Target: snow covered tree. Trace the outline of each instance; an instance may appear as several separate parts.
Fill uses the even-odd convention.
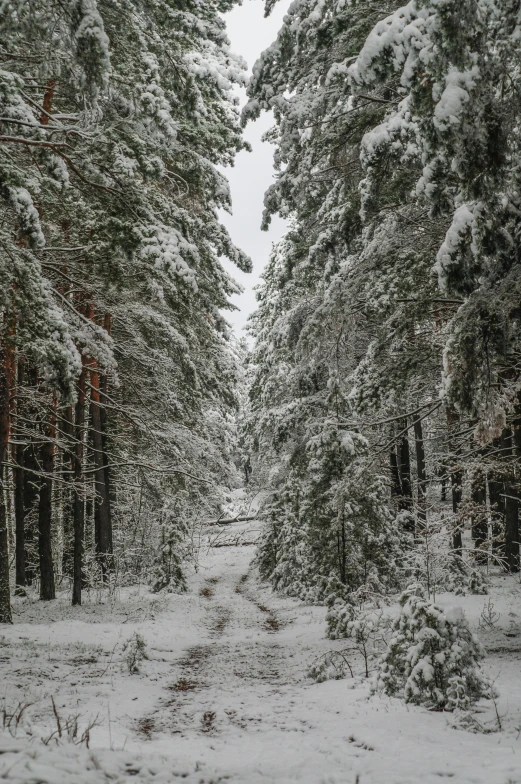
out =
[[[156,593],[164,589],[171,591],[181,591],[186,590],[186,584],[183,572],[183,564],[189,527],[188,522],[190,518],[189,510],[180,495],[164,510],[161,521],[161,542],[159,551],[156,557],[155,572],[152,579],[151,590]]]
[[[148,542],[159,543],[165,495],[190,489],[194,505],[215,509],[221,503],[221,485],[235,481],[229,446],[222,450],[236,401],[237,360],[229,343],[229,330],[222,315],[236,286],[218,260],[224,255],[246,270],[250,261],[233,244],[217,215],[220,208],[230,209],[229,187],[216,166],[230,164],[243,145],[233,85],[243,81],[244,64],[230,52],[221,13],[232,7],[232,0],[216,0],[206,3],[159,0],[151,4],[128,0],[116,3],[95,0],[66,7],[8,2],[2,19],[1,134],[2,221],[7,257],[4,292],[16,302],[2,306],[7,330],[12,330],[15,361],[28,366],[41,415],[37,432],[20,407],[17,425],[21,443],[14,472],[28,473],[33,444],[44,442],[54,459],[40,475],[48,493],[57,470],[63,467],[65,508],[63,525],[74,534],[74,557],[62,560],[75,583],[74,602],[80,602],[82,550],[91,548],[103,578],[108,581],[114,559],[135,536],[132,518],[138,495],[150,508]],[[23,580],[24,537],[19,537],[18,579]],[[51,525],[48,500],[40,492],[43,523]],[[19,532],[32,511],[18,503]],[[45,394],[55,401],[51,415]]]
[[[366,192],[374,190],[391,154],[402,163],[415,158],[416,172],[412,199],[429,211],[430,219],[441,223],[443,235],[432,249],[441,297],[452,303],[443,320],[443,392],[450,416],[452,408],[469,417],[482,444],[502,438],[501,458],[504,465],[519,460],[519,449],[512,446],[512,434],[519,431],[517,354],[519,342],[516,314],[519,270],[515,241],[519,233],[517,170],[511,164],[519,155],[518,123],[521,108],[516,84],[520,66],[517,42],[519,27],[517,8],[513,3],[411,2],[375,26],[355,63],[350,66],[349,79],[356,93],[386,82],[391,76],[398,80],[399,102],[389,109],[384,123],[367,136],[364,145],[366,152]],[[510,499],[504,511],[506,565],[511,570],[519,569],[517,491],[512,484],[513,468],[505,472],[504,495]],[[390,180],[400,180],[400,165],[391,171]]]
[[[400,696],[407,702],[426,705],[429,709],[442,710],[453,710],[457,708],[466,708],[473,702],[483,696],[490,696],[490,687],[479,667],[479,661],[484,657],[484,651],[478,640],[470,631],[462,609],[454,608],[446,611],[425,599],[422,586],[417,584],[409,586],[400,599],[400,613],[394,624],[388,648],[381,660],[375,682],[375,690],[380,690],[391,696]]]
[[[396,529],[403,528],[419,541],[440,513],[434,493],[438,480],[451,491],[452,511],[446,517],[447,561],[469,575],[474,567],[463,546],[463,529],[472,528],[478,564],[489,558],[512,571],[519,569],[518,464],[521,453],[517,325],[516,176],[518,101],[515,85],[519,67],[517,10],[513,4],[413,0],[403,7],[387,3],[376,8],[361,0],[348,3],[299,1],[292,3],[276,41],[263,54],[254,69],[244,120],[272,109],[276,122],[268,137],[275,143],[278,177],[265,196],[264,226],[275,212],[291,219],[292,228],[270,262],[252,328],[257,341],[254,357],[257,376],[252,385],[252,444],[269,468],[264,474],[275,495],[289,466],[304,468],[307,438],[317,438],[337,415],[340,428],[365,436],[368,456],[360,461],[376,477],[385,477]],[[495,516],[492,536],[475,522],[483,518],[488,496]],[[326,402],[328,385],[334,377],[342,404],[340,412]],[[299,487],[300,509],[306,509],[305,488]]]
[[[258,558],[262,573],[278,588],[300,596],[322,598],[324,587],[334,575],[341,584],[356,588],[365,581],[369,572],[376,568],[385,582],[395,572],[398,540],[392,525],[392,517],[385,504],[386,487],[377,473],[364,471],[368,453],[366,439],[347,425],[344,418],[349,415],[349,402],[339,382],[339,373],[345,373],[344,355],[332,350],[328,328],[318,337],[314,331],[319,320],[309,304],[305,276],[297,266],[285,281],[288,262],[294,259],[292,246],[285,240],[274,254],[265,276],[265,289],[260,292],[260,308],[254,319],[254,330],[258,330],[258,341],[252,356],[253,380],[251,394],[250,441],[264,469],[272,495],[266,507],[267,528],[260,545]],[[329,325],[329,316],[323,308],[322,326]],[[282,254],[289,247],[288,257]]]
[[[276,43],[267,50],[255,66],[245,118],[254,117],[263,109],[273,109],[277,126],[269,135],[277,145],[275,160],[280,173],[266,196],[265,226],[274,211],[290,217],[294,226],[275,251],[266,272],[264,289],[259,293],[259,309],[251,324],[257,342],[252,361],[256,374],[251,388],[252,412],[251,439],[261,462],[272,465],[266,477],[275,496],[299,492],[299,517],[292,538],[301,531],[316,590],[333,574],[354,588],[361,584],[373,565],[382,570],[382,579],[393,571],[397,532],[393,527],[382,476],[387,466],[370,458],[374,434],[362,435],[363,425],[353,403],[353,375],[370,344],[375,319],[373,301],[364,306],[369,294],[375,299],[374,280],[366,278],[368,259],[360,260],[364,240],[358,187],[362,174],[360,146],[364,133],[383,117],[388,100],[369,95],[356,106],[346,75],[345,56],[361,49],[372,22],[364,3],[349,4],[300,2],[292,4]],[[281,532],[290,521],[283,516],[278,526]],[[282,539],[271,536],[267,542],[283,544]]]

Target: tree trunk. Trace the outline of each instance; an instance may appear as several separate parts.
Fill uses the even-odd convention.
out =
[[[7,514],[3,489],[5,469],[2,468],[1,472],[0,487],[1,491],[0,504],[0,623],[12,623],[10,600],[9,569],[9,553],[8,542],[7,519]],[[0,450],[0,458],[2,454],[2,450]],[[0,414],[2,417],[3,411]]]
[[[340,580],[344,586],[347,582],[346,564],[347,560],[346,540],[345,521],[345,514],[343,509],[342,512],[341,526],[337,530],[337,538],[338,558]]]
[[[86,382],[87,370],[83,364],[78,384],[78,396],[75,408],[75,447],[73,455],[74,483],[73,521],[74,539],[73,574],[73,582],[72,605],[81,605],[81,598],[83,579],[84,519],[83,478],[83,447],[85,416]]]
[[[503,479],[500,470],[496,469],[491,471],[488,477],[489,498],[490,508],[492,519],[492,550],[496,558],[504,558],[504,530],[505,508],[504,485]],[[500,448],[500,439],[497,439],[492,442],[492,448],[496,454]],[[497,464],[500,460],[495,453],[494,458]]]
[[[492,515],[492,535],[493,539],[492,546],[493,552],[497,554],[502,552],[504,543],[502,537],[504,517],[504,502],[503,483],[497,479],[493,473],[488,480],[490,506]]]
[[[115,502],[114,495],[114,487],[111,481],[111,474],[109,465],[108,450],[107,417],[107,410],[106,406],[108,387],[108,378],[106,374],[100,375],[100,417],[102,440],[102,453],[104,468],[104,475],[107,499],[107,506],[108,526],[110,546],[110,553],[113,554],[112,506]],[[104,328],[109,336],[111,333],[111,316],[107,313],[104,319]]]
[[[462,485],[463,477],[463,472],[460,470],[452,470],[451,475],[452,503],[452,507],[454,515],[457,515],[463,494],[463,489]],[[457,523],[454,528],[453,535],[453,548],[454,554],[460,557],[462,556],[463,548],[461,526]]]
[[[15,536],[16,540],[15,549],[15,594],[21,596],[25,596],[26,576],[26,553],[25,530],[24,487],[24,474],[23,470],[24,454],[24,448],[23,444],[17,444],[15,450],[15,460],[16,464],[13,470],[14,490],[15,526]]]
[[[13,472],[14,498],[15,528],[15,595],[26,596],[26,555],[25,532],[24,487],[24,476],[23,472],[24,456],[24,443],[17,443],[13,448],[14,467]],[[21,389],[24,383],[24,371],[23,362],[19,359],[18,363],[17,390]],[[18,397],[15,403],[18,417],[19,419],[21,414],[21,406]]]
[[[6,468],[4,464],[8,457],[8,446],[10,430],[10,418],[14,380],[14,322],[8,315],[4,317],[4,338],[0,347],[0,623],[12,623],[10,598],[9,561],[9,552],[7,518],[7,513],[5,501],[5,486]]]
[[[425,451],[423,437],[422,421],[418,419],[414,423],[415,447],[416,454],[418,503],[418,510],[417,514],[419,523],[422,528],[425,526],[427,516],[426,507],[427,477],[426,470]]]
[[[517,465],[521,460],[521,392],[519,392],[517,396],[517,401],[514,409],[515,413],[515,416],[512,427],[513,433],[513,444]]]
[[[49,79],[46,84],[46,90],[45,90],[42,102],[42,108],[43,110],[40,117],[40,124],[45,126],[49,124],[49,115],[52,109],[52,105],[53,101],[56,84],[56,81],[53,79]]]
[[[452,536],[452,544],[453,554],[457,557],[462,558],[463,549],[461,525],[457,518],[463,495],[463,470],[458,466],[460,449],[454,442],[453,438],[454,432],[459,420],[456,412],[452,406],[447,408],[446,413],[447,424],[449,440],[449,450],[451,463],[450,472],[452,499],[452,509],[454,516],[454,520]]]
[[[448,485],[447,477],[448,471],[447,467],[444,463],[441,467],[441,491],[440,500],[443,504],[447,499],[447,483]]]
[[[50,415],[49,425],[47,429],[47,437],[41,448],[41,466],[44,476],[41,481],[40,490],[38,516],[38,541],[40,573],[40,600],[55,600],[55,586],[54,569],[52,553],[52,491],[53,481],[52,476],[54,468],[54,440],[56,433],[56,414],[55,410],[56,402],[53,400],[53,408]]]
[[[95,471],[94,475],[96,496],[95,505],[95,543],[104,582],[108,581],[108,574],[112,565],[112,529],[109,490],[106,480],[106,473],[107,461],[105,456],[103,438],[101,415],[99,380],[99,375],[95,361],[93,359],[94,368],[91,372],[91,403],[90,407],[91,423],[91,434]]]
[[[476,561],[479,563],[486,563],[487,559],[487,554],[484,548],[488,539],[488,524],[486,510],[486,486],[485,477],[481,471],[477,471],[472,478],[471,491],[471,498],[476,507],[473,512],[471,520],[471,528],[472,538],[475,544],[476,554]]]
[[[69,405],[63,413],[61,427],[62,433],[66,438],[71,446],[62,453],[62,501],[63,507],[62,512],[63,524],[62,574],[72,578],[73,573],[74,526],[73,517],[74,493],[74,454],[75,448],[74,437],[75,433],[73,408]]]
[[[398,446],[398,463],[401,482],[401,488],[402,492],[400,505],[402,509],[411,510],[413,505],[412,490],[411,475],[410,452],[407,432],[404,432],[400,439]],[[406,431],[407,425],[406,418],[399,423],[399,431]]]
[[[33,566],[36,552],[36,520],[30,520],[33,517],[32,512],[36,509],[39,496],[39,479],[36,473],[39,469],[35,446],[31,443],[24,451],[23,492],[24,520],[24,535],[26,551],[25,559],[26,569],[26,585],[31,586],[35,575]]]
[[[513,467],[512,463],[513,455],[513,436],[510,428],[504,428],[501,437],[501,444],[502,458],[505,462],[506,477],[504,484],[505,533],[505,568],[512,573],[518,572],[520,565],[519,528],[519,502],[513,480]]]
[[[401,497],[402,493],[401,483],[400,478],[398,464],[397,454],[394,447],[390,454],[391,483],[391,497],[396,498]]]

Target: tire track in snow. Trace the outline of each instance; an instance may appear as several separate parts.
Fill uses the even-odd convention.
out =
[[[272,639],[282,627],[275,613],[254,597],[248,587],[249,573],[243,573],[238,579],[233,573],[207,579],[211,589],[204,588],[198,593],[206,611],[205,627],[201,633],[202,642],[187,649],[176,665],[180,676],[166,687],[170,695],[164,699],[153,713],[142,718],[138,724],[138,731],[147,739],[151,739],[154,733],[165,732],[185,736],[194,732],[209,734],[218,732],[220,723],[232,724],[245,731],[258,726],[263,721],[260,716],[243,715],[233,706],[225,707],[227,695],[250,686],[272,691],[286,685],[281,677],[282,647]],[[248,637],[256,633],[256,638],[251,641]]]

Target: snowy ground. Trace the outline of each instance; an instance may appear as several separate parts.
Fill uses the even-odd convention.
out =
[[[167,782],[253,784],[297,782],[310,784],[430,784],[446,778],[458,783],[513,784],[521,781],[521,585],[509,578],[498,579],[492,598],[491,628],[478,632],[490,651],[486,667],[501,693],[496,705],[484,702],[477,717],[486,729],[498,730],[497,710],[502,730],[480,735],[452,727],[449,714],[439,714],[381,697],[369,697],[368,687],[359,678],[315,684],[306,675],[309,665],[323,652],[346,645],[324,639],[324,609],[277,597],[259,583],[251,566],[253,545],[212,547],[203,551],[200,570],[190,578],[189,594],[154,597],[145,590],[123,591],[111,601],[94,596],[81,608],[68,608],[66,597],[50,604],[17,599],[14,626],[3,628],[0,640],[0,676],[8,715],[20,704],[31,702],[18,725],[0,735],[0,779],[27,784],[98,784],[102,782]],[[57,746],[58,724],[51,701],[53,697],[64,736],[67,720],[79,715],[79,736],[97,716],[97,725],[90,732],[90,750],[63,741]],[[145,640],[149,653],[138,674],[129,674],[122,645],[137,631]],[[461,604],[476,629],[488,597],[441,595],[440,604]],[[257,523],[231,525],[214,544],[255,540]]]

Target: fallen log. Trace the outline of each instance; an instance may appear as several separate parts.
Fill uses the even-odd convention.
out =
[[[225,519],[219,519],[205,522],[205,524],[210,526],[213,525],[229,525],[238,522],[247,522],[257,520],[257,516],[248,516],[242,517],[238,517]]]

